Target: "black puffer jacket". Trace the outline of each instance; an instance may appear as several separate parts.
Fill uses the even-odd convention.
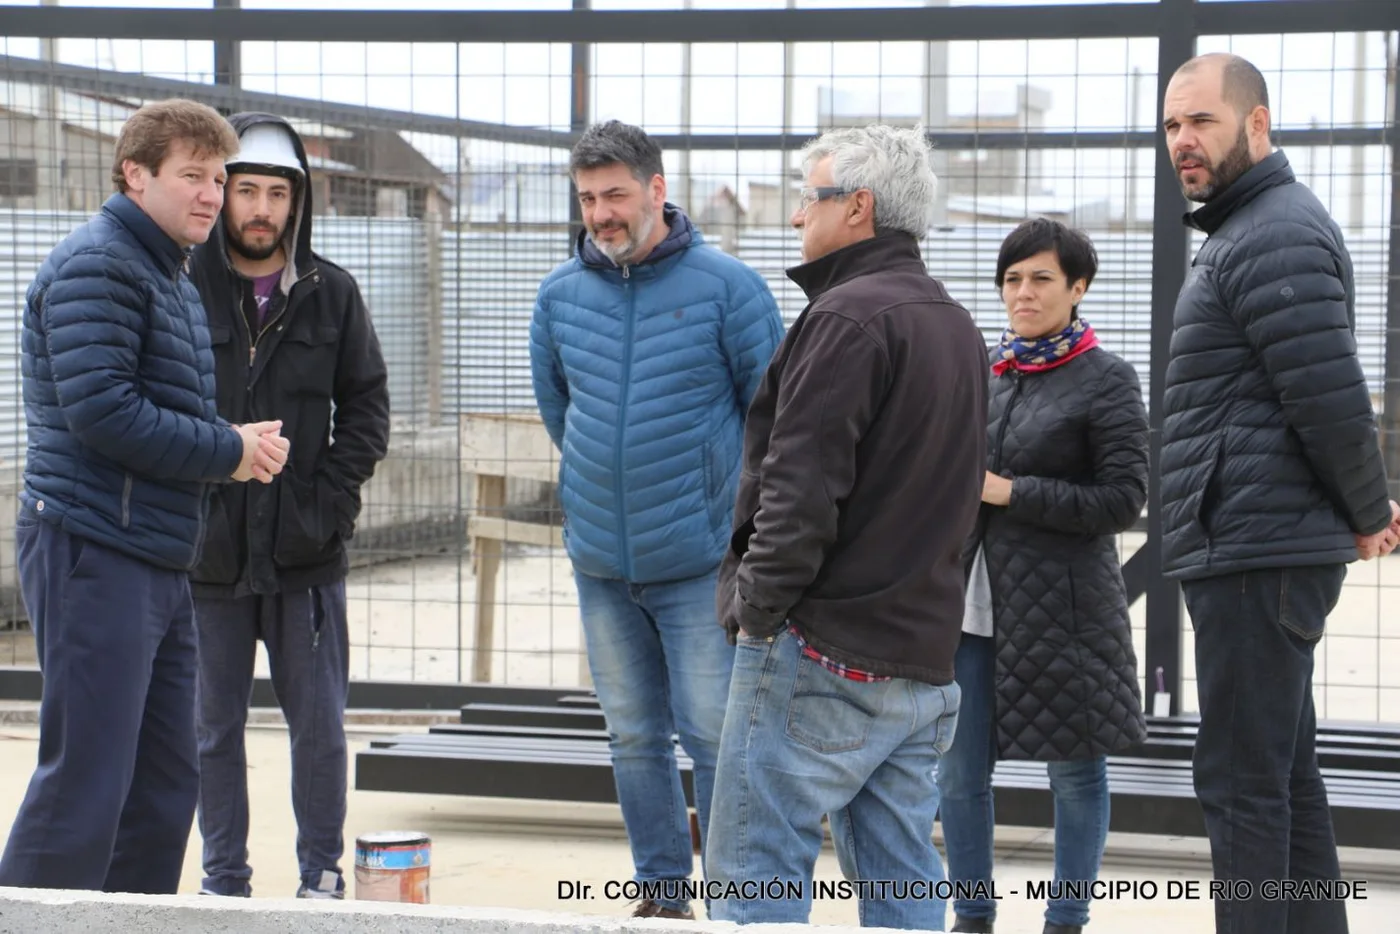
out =
[[[1149,462],[1148,425],[1138,377],[1130,363],[1095,347],[1048,371],[1029,373],[1008,372],[991,378],[987,461],[992,472],[1013,478],[1010,507],[984,506],[964,557],[970,572],[978,541],[982,541],[992,595],[996,648],[995,680],[997,747],[1000,758],[1051,761],[1084,758],[1123,751],[1143,741],[1145,726],[1116,535],[1134,524],[1146,502]]]
[[[1283,153],[1277,152],[1257,164],[1214,200],[1188,216],[1187,222],[1210,235],[1194,260],[1176,306],[1164,401],[1162,458],[1163,572],[1172,579],[1200,578],[1257,568],[1342,563],[1357,559],[1354,536],[1384,530],[1391,517],[1377,424],[1355,345],[1353,268],[1340,231],[1316,197],[1296,180]]]

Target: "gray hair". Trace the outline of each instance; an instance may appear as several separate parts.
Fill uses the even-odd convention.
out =
[[[832,157],[833,183],[846,191],[869,189],[874,197],[876,231],[902,231],[920,239],[925,236],[932,222],[939,183],[932,166],[932,149],[922,126],[907,128],[873,125],[868,127],[831,130],[806,145],[802,152],[804,173],[808,175],[816,164],[827,157]]]

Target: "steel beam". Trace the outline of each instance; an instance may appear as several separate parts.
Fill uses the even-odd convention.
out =
[[[1168,25],[1158,42],[1158,75],[1155,125],[1159,136],[1155,162],[1153,226],[1153,258],[1149,394],[1150,458],[1148,538],[1132,562],[1145,562],[1146,634],[1146,657],[1141,661],[1147,684],[1146,700],[1150,705],[1160,669],[1166,690],[1170,695],[1170,714],[1180,712],[1182,684],[1182,611],[1179,585],[1162,577],[1161,451],[1165,378],[1172,335],[1175,303],[1187,269],[1188,233],[1181,220],[1186,206],[1162,132],[1162,95],[1176,69],[1195,54],[1196,38],[1194,15],[1200,10],[1195,0],[1163,0],[1162,7],[1172,13],[1166,19]]]
[[[581,44],[575,58],[570,131],[494,123],[239,89],[236,80],[214,84],[48,62],[25,57],[0,55],[0,78],[53,86],[84,93],[140,99],[157,99],[174,96],[189,97],[230,112],[253,107],[280,115],[353,127],[372,127],[565,149],[570,148],[590,119],[588,103],[590,74],[586,46]],[[1159,145],[1157,131],[1047,131],[931,131],[928,135],[934,145],[944,151],[983,149],[1091,150],[1147,148]],[[814,135],[798,133],[674,134],[661,133],[652,135],[665,150],[688,148],[694,151],[796,151]],[[1393,141],[1386,126],[1288,129],[1275,132],[1276,141],[1282,146],[1379,145]]]
[[[591,122],[591,100],[593,90],[591,76],[592,46],[586,42],[574,42],[571,46],[570,127],[572,138],[577,139]],[[570,181],[568,240],[566,247],[571,254],[583,227],[582,208],[571,176]],[[589,10],[591,0],[572,0],[575,13]]]
[[[56,86],[88,94],[139,99],[186,97],[229,112],[256,109],[291,118],[319,121],[351,128],[359,127],[418,132],[518,144],[562,148],[571,146],[572,136],[568,132],[500,124],[246,90],[224,84],[212,84],[48,62],[22,57],[0,55],[0,78],[40,84],[51,82]]]
[[[202,10],[13,7],[0,7],[0,34],[12,36],[184,40],[476,43],[803,42],[1042,39],[1149,37],[1171,31],[1171,0],[1155,4],[1084,3],[1047,6],[986,7],[982,6],[856,9],[814,9],[618,11],[472,11],[340,10],[333,15],[310,10]],[[1271,0],[1267,3],[1240,1],[1204,4],[1199,23],[1203,33],[1262,34],[1384,30],[1400,27],[1400,4],[1381,0]]]
[[[257,11],[0,7],[0,33],[11,36],[186,40],[231,39],[249,41],[558,43],[879,41],[1150,36],[1158,32],[1159,14],[1154,5],[1084,3],[1049,7],[932,7],[865,9],[674,10],[662,11],[450,11],[340,10],[329,16],[324,11],[262,10]]]
[[[1388,247],[1386,289],[1385,373],[1381,425],[1392,499],[1400,500],[1400,47],[1396,47],[1395,60],[1388,60],[1391,53],[1387,48],[1387,66],[1391,71],[1389,89],[1392,112],[1389,130],[1391,185],[1388,218]]]
[[[242,84],[241,45],[239,41],[225,37],[217,39],[214,44],[214,82],[237,88]],[[214,0],[214,8],[235,10],[239,9],[241,0]]]

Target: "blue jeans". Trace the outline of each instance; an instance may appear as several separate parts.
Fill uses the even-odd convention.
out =
[[[994,638],[963,634],[954,662],[957,681],[963,692],[963,704],[953,745],[939,763],[937,781],[942,801],[940,815],[951,881],[965,884],[965,893],[980,881],[990,893],[993,876],[994,805],[991,781],[996,755],[993,717],[995,709],[994,684],[995,655]],[[1090,899],[1064,896],[1081,894],[1081,886],[1062,886],[1066,882],[1091,882],[1098,877],[1110,820],[1110,800],[1105,757],[1047,763],[1054,803],[1054,882],[1045,915],[1047,922],[1070,926],[1088,924]],[[955,899],[954,914],[971,919],[994,919],[997,903],[990,899]]]
[[[597,697],[607,724],[616,789],[632,851],[636,881],[644,882],[688,880],[695,866],[689,819],[675,753],[674,735],[692,761],[694,797],[702,842],[708,829],[718,752],[734,654],[716,617],[716,572],[688,580],[640,585],[591,577],[575,572],[590,672]],[[690,904],[678,888],[676,899],[657,899],[661,906],[685,911]]]
[[[713,892],[724,886],[780,881],[794,898],[715,898],[709,917],[739,923],[808,922],[813,892],[813,870],[823,839],[821,817],[827,814],[841,870],[847,880],[906,884],[915,881],[925,887],[944,879],[942,863],[931,837],[939,797],[931,776],[938,758],[950,745],[958,715],[959,689],[955,684],[936,686],[904,679],[864,683],[838,676],[802,654],[790,628],[759,640],[740,637],[726,715],[706,864],[707,882]],[[895,891],[857,889],[861,925],[893,928],[942,930],[946,903],[925,890],[919,897],[898,897]]]
[[[1253,898],[1214,900],[1217,934],[1302,934],[1313,931],[1347,934],[1346,901],[1260,898],[1260,885],[1267,880],[1335,880],[1341,877],[1330,808],[1316,753],[1316,716],[1313,698],[1314,651],[1324,632],[1326,619],[1339,600],[1348,568],[1336,565],[1257,570],[1183,582],[1183,594],[1194,628],[1200,722],[1193,755],[1194,783],[1210,842],[1215,879],[1251,882]]]
[[[274,691],[287,722],[291,749],[292,805],[297,827],[296,854],[304,886],[329,891],[343,888],[341,865],[347,798],[347,744],[343,716],[348,698],[348,629],[344,580],[327,585],[274,595],[233,598],[196,597],[195,612],[199,639],[198,740],[200,763],[199,828],[203,839],[204,891],[220,895],[251,895],[247,844],[249,823],[245,734],[258,640],[265,644]]]

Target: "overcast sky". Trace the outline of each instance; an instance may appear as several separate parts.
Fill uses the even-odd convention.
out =
[[[494,45],[247,42],[242,47],[244,87],[255,90],[498,122],[568,129],[569,48],[566,44]],[[1018,85],[1029,84],[1049,93],[1048,128],[1063,130],[1151,129],[1156,115],[1155,40],[1096,39],[1092,40],[949,43],[946,90],[950,115],[1013,113]],[[1365,36],[1364,91],[1359,114],[1354,89],[1358,60],[1355,35],[1203,37],[1199,51],[1232,50],[1259,65],[1269,83],[1276,127],[1341,126],[1383,123],[1387,114],[1384,35]],[[795,47],[794,130],[809,133],[816,125],[819,88],[838,84],[853,111],[901,117],[921,113],[925,44],[905,43],[801,43]],[[714,44],[691,46],[691,129],[696,133],[777,132],[783,127],[783,48],[781,44]],[[595,119],[617,117],[659,132],[682,132],[682,46],[677,44],[600,45],[595,48]],[[61,40],[58,55],[64,62],[208,81],[213,67],[212,43],[93,40]],[[1066,200],[1126,199],[1130,159],[1125,152],[1047,153],[1045,184]],[[1295,167],[1350,227],[1350,150],[1288,152]],[[785,167],[772,153],[695,153],[690,170],[735,181],[774,177]],[[1387,198],[1385,152],[1377,146],[1364,154],[1363,226],[1380,227]],[[415,10],[565,9],[570,0],[409,0]],[[242,0],[247,9],[384,9],[393,6],[386,0]],[[545,160],[546,153],[477,141],[468,151],[474,164]],[[413,142],[446,169],[456,165],[456,141],[415,135]],[[594,0],[595,9],[680,9],[684,0]],[[692,0],[693,8],[749,9],[783,7],[786,0]],[[9,55],[36,56],[37,40],[0,39]],[[83,0],[75,6],[149,7],[150,0]],[[1143,180],[1151,176],[1151,155],[1138,153],[1134,169]],[[208,8],[208,0],[162,0],[165,7]],[[1149,211],[1150,185],[1138,185],[1138,214]],[[852,1],[799,0],[801,7],[843,7]],[[1026,4],[1028,0],[990,0],[982,5]],[[922,6],[890,0],[880,6]],[[0,5],[38,5],[2,0]]]

